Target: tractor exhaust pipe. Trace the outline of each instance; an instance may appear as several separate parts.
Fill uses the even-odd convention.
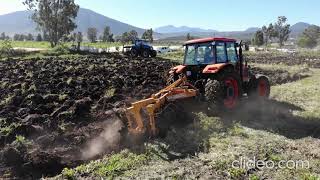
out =
[[[243,82],[243,56],[242,43],[242,39],[239,44],[239,55],[240,69],[240,75],[241,85]]]

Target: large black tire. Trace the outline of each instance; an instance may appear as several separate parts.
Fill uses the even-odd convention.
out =
[[[149,50],[145,50],[143,51],[142,52],[142,57],[147,58],[151,55],[150,54]]]
[[[138,51],[135,49],[131,49],[130,52],[131,57],[137,57],[138,55]]]
[[[151,51],[151,55],[150,53],[151,57],[156,57],[157,55],[157,51],[156,52],[155,50]]]
[[[249,83],[248,96],[251,98],[260,98],[264,99],[269,97],[270,95],[270,91],[271,89],[269,80],[266,76],[262,75],[256,75],[256,77],[251,79]]]
[[[211,104],[215,105],[219,105],[218,104],[219,101],[221,103],[223,99],[224,91],[223,83],[222,83],[216,79],[208,79],[206,84],[205,87],[205,92],[204,97],[205,95],[205,100]]]
[[[209,107],[216,108],[222,108],[231,109],[235,108],[238,104],[239,99],[242,95],[242,89],[240,81],[239,75],[232,71],[233,72],[228,72],[224,71],[215,78],[217,79],[208,79],[206,84],[205,85],[205,90],[204,94],[205,98],[209,105]]]

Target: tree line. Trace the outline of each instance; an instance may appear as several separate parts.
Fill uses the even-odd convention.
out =
[[[13,39],[15,41],[43,41],[42,35],[40,34],[39,34],[35,37],[31,34],[30,33],[26,35],[24,34],[14,34]]]
[[[313,48],[319,45],[320,45],[320,27],[315,25],[311,25],[311,26],[304,30],[304,32],[299,36],[298,41],[297,43],[299,47],[308,48]]]
[[[124,43],[133,42],[137,39],[139,38],[138,32],[134,30],[128,31],[130,32],[125,32],[121,35],[117,36],[113,36],[115,35],[111,33],[111,30],[109,26],[106,26],[101,36],[98,37],[98,31],[97,29],[92,27],[90,28],[88,28],[87,33],[88,40],[93,43],[98,41],[99,40],[103,42],[120,42]],[[147,40],[151,42],[153,42],[153,31],[152,29],[148,29],[142,34],[141,39]]]
[[[278,40],[280,47],[282,47],[284,43],[288,40],[290,32],[290,26],[287,22],[287,18],[284,16],[279,16],[277,22],[273,24],[271,22],[268,26],[264,26],[255,33],[253,38],[252,39],[252,44],[259,46],[265,45],[267,47],[271,41]],[[304,48],[314,48],[319,45],[320,45],[320,27],[316,25],[312,25],[307,28],[304,31],[300,36],[299,34],[297,41],[296,41],[298,46]]]
[[[1,40],[7,40],[11,38],[5,34],[5,32],[3,32],[2,34],[1,32],[0,39]]]
[[[288,40],[290,32],[290,24],[287,23],[287,18],[284,16],[279,16],[277,22],[273,23],[271,23],[267,26],[264,25],[264,26],[255,33],[253,38],[252,40],[252,44],[259,46],[265,45],[267,47],[271,41],[276,40],[279,44],[280,47],[282,47],[287,40]]]

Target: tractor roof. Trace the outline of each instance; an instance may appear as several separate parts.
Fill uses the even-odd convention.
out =
[[[214,37],[215,38],[211,37],[209,38],[205,38],[190,40],[186,42],[185,41],[185,45],[191,44],[202,43],[216,41],[232,42],[237,42],[235,41],[237,40],[228,38]]]

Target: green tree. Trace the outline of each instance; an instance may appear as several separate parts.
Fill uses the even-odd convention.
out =
[[[103,36],[102,37],[102,41],[105,42],[112,42],[113,40],[113,34],[112,34],[109,26],[106,26],[104,29]]]
[[[83,41],[83,37],[82,32],[78,32],[76,37],[77,45],[77,50],[80,51],[81,42]]]
[[[128,34],[128,40],[132,42],[134,42],[137,38],[138,40],[138,35],[137,31],[133,30],[131,30]]]
[[[152,28],[148,30],[147,30],[143,33],[142,38],[143,39],[150,41],[152,44],[153,40],[153,29]]]
[[[14,34],[13,39],[15,41],[19,41],[20,39],[20,35],[18,34]]]
[[[22,41],[26,40],[26,36],[24,34],[20,34],[19,37],[18,41]]]
[[[33,35],[29,33],[26,37],[26,40],[29,41],[33,41],[34,40]]]
[[[97,29],[95,28],[88,28],[87,33],[87,38],[88,38],[91,43],[92,41],[92,43],[97,41]]]
[[[6,35],[4,31],[2,34],[1,32],[0,40],[5,40],[6,39]]]
[[[264,41],[266,48],[268,45],[269,40],[272,40],[270,39],[277,36],[277,33],[272,23],[270,23],[268,27],[264,26],[262,27],[262,31],[264,35]]]
[[[263,31],[260,30],[256,31],[256,32],[254,36],[254,44],[258,46],[264,45],[263,44],[264,42],[264,38]]]
[[[124,32],[121,37],[120,41],[124,44],[130,41],[129,34],[128,32]]]
[[[23,0],[23,4],[27,5],[30,10],[34,10],[34,14],[33,14],[32,18],[38,25],[40,29],[47,33],[49,41],[52,47],[56,46],[61,39],[66,35],[68,35],[77,27],[74,21],[77,15],[79,9],[79,5],[75,4],[74,0]]]
[[[11,41],[5,37],[5,38],[1,45],[0,46],[0,58],[4,57],[8,57],[12,55],[13,55],[13,48],[11,44]]]
[[[36,38],[36,41],[41,42],[42,41],[42,37],[40,33],[39,33]]]
[[[50,39],[47,32],[44,31],[43,34],[43,41],[49,41]]]
[[[77,34],[78,33],[74,32],[69,36],[69,41],[75,43]]]
[[[115,41],[113,37],[115,35],[111,34],[109,36],[108,42],[114,42]]]
[[[313,48],[317,46],[318,42],[318,41],[320,38],[320,27],[315,25],[311,25],[313,26],[308,27],[298,39],[298,41],[297,43],[299,47],[309,48]]]
[[[190,34],[191,33],[187,33],[186,39],[189,40],[193,39],[192,38]]]
[[[284,16],[279,16],[277,21],[274,26],[275,30],[276,33],[278,38],[280,47],[281,47],[285,44],[283,43],[288,40],[290,32],[291,32],[290,29],[290,24],[287,24],[287,18]]]
[[[27,40],[27,36],[26,36],[22,34],[14,34],[13,39],[15,41],[22,41]]]

